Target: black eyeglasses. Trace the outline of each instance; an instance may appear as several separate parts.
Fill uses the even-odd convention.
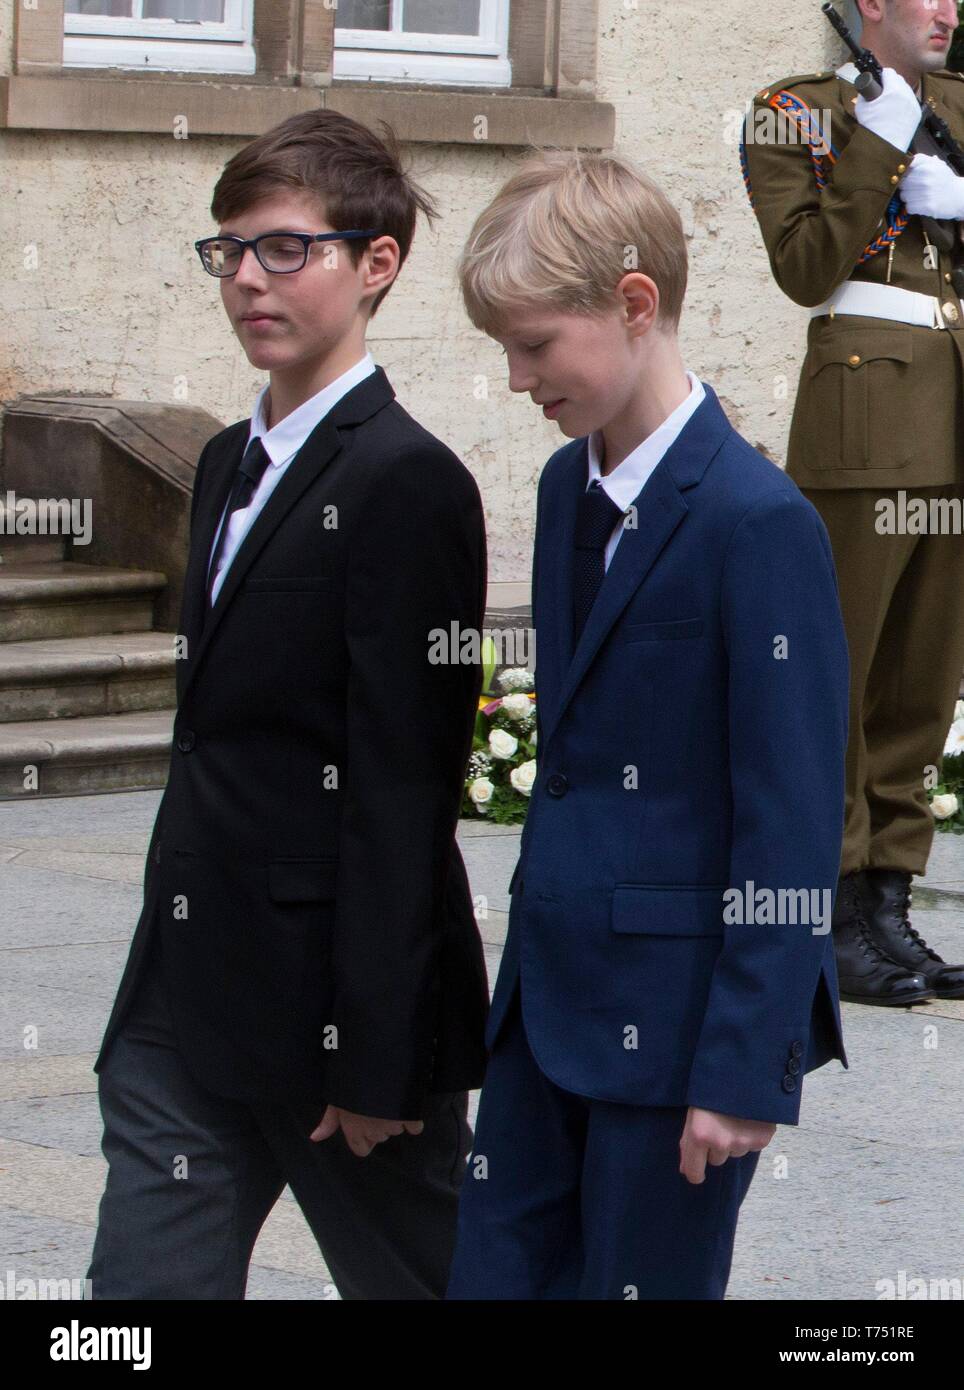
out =
[[[238,272],[246,247],[251,247],[260,265],[269,273],[284,274],[297,272],[305,266],[312,243],[345,240],[369,239],[380,234],[375,229],[309,234],[294,232],[271,232],[248,240],[235,236],[224,236],[204,238],[194,243],[203,267],[210,274],[219,278],[231,277]]]

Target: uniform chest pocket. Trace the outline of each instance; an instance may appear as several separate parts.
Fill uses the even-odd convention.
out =
[[[804,383],[793,423],[810,469],[896,468],[909,461],[920,440],[908,415],[908,402],[913,399],[913,332],[909,325],[906,332],[897,329],[843,328],[827,339],[814,341],[810,346]]]

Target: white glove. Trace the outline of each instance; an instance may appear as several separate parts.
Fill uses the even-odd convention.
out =
[[[938,219],[964,220],[964,177],[958,176],[938,155],[914,154],[909,169],[900,182],[900,196],[908,212]]]
[[[902,151],[906,151],[920,123],[922,115],[921,105],[907,81],[893,69],[883,68],[883,90],[877,98],[869,101],[860,95],[854,105],[854,115],[860,124]]]

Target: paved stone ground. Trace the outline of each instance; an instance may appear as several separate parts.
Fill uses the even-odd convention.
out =
[[[145,850],[160,794],[151,792],[0,804],[0,1276],[82,1277],[86,1270],[104,1173],[93,1063],[137,916]],[[743,1208],[729,1295],[734,1299],[876,1298],[876,1281],[897,1276],[964,1279],[964,1082],[964,1001],[943,1001],[899,1011],[844,1005],[844,1022],[851,1069],[833,1063],[807,1078],[800,1126],[778,1129]],[[256,1248],[248,1290],[251,1299],[322,1299],[333,1296],[326,1269],[296,1204],[287,1192],[267,1221]],[[493,982],[506,930],[508,881],[517,855],[519,831],[463,822],[460,837],[474,893],[485,900],[480,921]],[[938,835],[928,876],[915,887],[916,924],[947,960],[964,959],[964,838]],[[39,1028],[39,1047],[24,1050],[24,1028]]]

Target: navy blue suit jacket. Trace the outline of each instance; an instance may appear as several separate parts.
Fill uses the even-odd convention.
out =
[[[835,892],[841,855],[848,706],[848,656],[828,535],[816,510],[778,467],[751,448],[730,426],[711,387],[642,489],[575,650],[572,641],[572,550],[577,501],[587,482],[587,439],[570,442],[550,457],[539,482],[533,580],[537,668],[537,774],[512,884],[509,932],[486,1035],[492,1048],[519,978],[528,1040],[542,1071],[565,1090],[610,1101],[659,1106],[691,1105],[762,1121],[797,1123],[803,1074],[837,1057],[845,1064],[830,919],[816,920]],[[783,894],[783,925],[770,922],[760,889]]]

